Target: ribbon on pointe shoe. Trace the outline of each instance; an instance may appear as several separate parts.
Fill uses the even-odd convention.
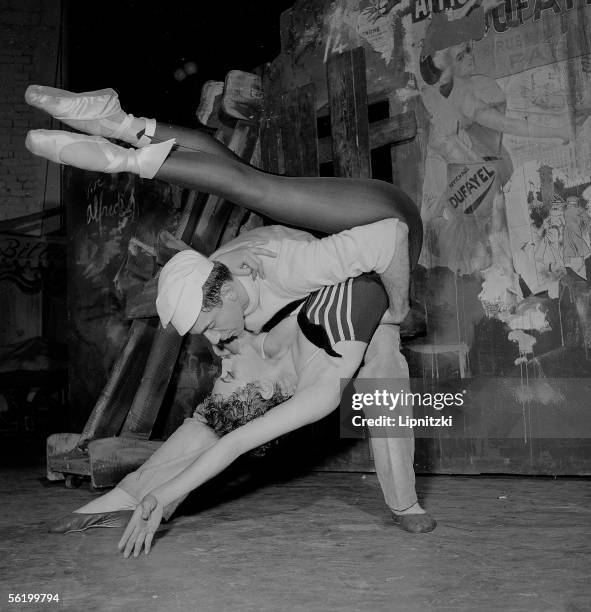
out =
[[[49,524],[48,532],[55,533],[64,533],[84,531],[91,528],[114,528],[125,527],[133,514],[133,510],[119,510],[100,513],[79,513],[73,512],[58,519]]]

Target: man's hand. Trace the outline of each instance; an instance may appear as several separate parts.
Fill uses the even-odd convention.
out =
[[[268,243],[263,240],[244,242],[235,249],[215,256],[215,260],[219,261],[227,266],[232,274],[240,276],[249,275],[254,279],[258,276],[264,280],[264,267],[260,256],[263,256],[276,258],[278,253],[262,246]]]
[[[147,494],[142,500],[136,508],[127,526],[123,535],[118,544],[118,549],[123,552],[123,557],[128,558],[133,550],[133,556],[137,557],[140,553],[143,545],[144,546],[146,555],[150,552],[153,536],[161,522],[163,511],[163,507],[153,495]]]
[[[389,308],[382,319],[382,323],[401,324],[409,312],[410,267],[408,245],[408,226],[402,222],[397,222],[392,238],[396,246],[396,251],[385,271],[379,274],[389,299]]]
[[[398,306],[397,308],[390,308],[386,310],[380,321],[380,324],[389,324],[400,325],[406,318],[410,311],[410,307],[406,304]]]

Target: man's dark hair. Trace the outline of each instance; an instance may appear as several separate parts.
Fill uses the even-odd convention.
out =
[[[220,294],[223,284],[233,280],[233,276],[226,265],[217,261],[213,261],[213,268],[205,282],[202,288],[203,296],[202,311],[209,311],[222,304],[222,300]]]
[[[252,381],[225,398],[218,395],[211,394],[196,408],[195,412],[205,418],[208,425],[221,437],[254,419],[260,417],[274,407],[287,400],[291,396],[283,394],[276,384],[272,396],[269,400],[262,397],[258,383]],[[271,447],[274,442],[269,442],[250,452],[256,455],[264,455]]]

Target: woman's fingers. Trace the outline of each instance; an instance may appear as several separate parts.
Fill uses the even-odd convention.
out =
[[[151,549],[152,539],[153,541],[154,534],[153,532],[149,532],[146,537],[144,544],[145,554],[149,553]]]
[[[144,528],[137,536],[135,542],[134,553],[134,557],[136,557],[137,558],[140,553],[146,537],[146,531]]]
[[[139,530],[136,525],[131,533],[125,544],[124,548],[123,553],[124,558],[128,558],[130,554],[133,549]]]
[[[132,552],[139,542],[141,548],[141,543],[143,540],[142,533],[142,529],[137,526],[127,543],[124,553],[124,558],[128,558]]]
[[[138,506],[134,512],[118,544],[118,548],[120,551],[124,549],[127,542],[136,527],[138,515],[140,511]]]
[[[140,555],[143,545],[146,550],[146,554],[150,551],[154,534],[162,516],[152,515],[158,507],[158,501],[153,497],[148,494],[136,508],[118,544],[118,549],[123,552],[124,558],[127,558],[133,553],[134,558]],[[150,525],[149,518],[153,518],[153,525]]]

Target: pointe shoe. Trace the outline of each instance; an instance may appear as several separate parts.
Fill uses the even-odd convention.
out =
[[[144,147],[138,150],[121,147],[101,137],[84,135],[61,131],[47,130],[30,130],[27,135],[25,146],[32,153],[55,162],[69,165],[86,170],[109,173],[130,172],[137,174],[142,178],[154,178],[175,143],[175,138],[162,143]]]
[[[117,93],[111,88],[94,91],[77,93],[55,88],[36,85],[30,85],[25,92],[25,102],[49,114],[63,123],[88,134],[126,141],[133,145],[140,148],[151,144],[151,137],[155,134],[156,124],[155,119],[137,118],[130,114],[126,114],[121,108]]]
[[[48,531],[52,533],[64,533],[84,531],[91,528],[99,528],[97,527],[112,528],[125,527],[133,514],[133,510],[122,510],[99,513],[81,513],[73,512],[58,519],[49,525]]]

